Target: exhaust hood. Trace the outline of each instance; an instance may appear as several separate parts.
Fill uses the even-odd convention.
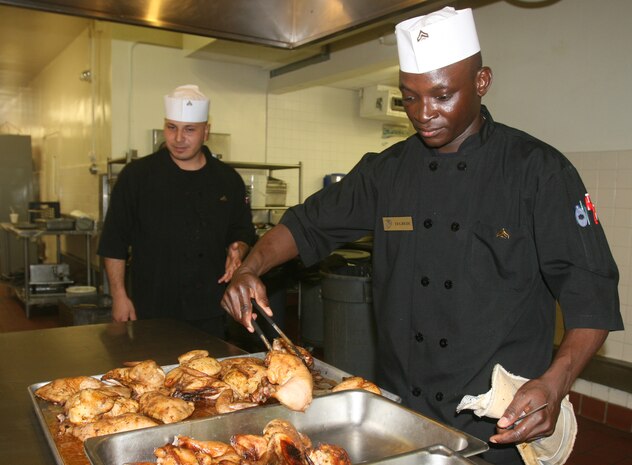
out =
[[[168,30],[196,35],[230,40],[291,50],[302,46],[330,41],[338,37],[367,29],[388,22],[395,22],[415,14],[420,14],[453,2],[442,0],[267,0],[263,1],[243,0],[146,0],[142,1],[116,0],[0,0],[0,4],[4,4],[58,13]]]

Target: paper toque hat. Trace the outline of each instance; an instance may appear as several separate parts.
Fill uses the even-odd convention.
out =
[[[446,7],[441,10],[422,16],[409,19],[397,24],[395,30],[401,71],[409,73],[420,74],[448,66],[471,56],[480,51],[480,47],[471,8],[456,10],[451,7]]]
[[[165,111],[165,118],[173,121],[197,123],[208,121],[209,105],[209,100],[199,89],[197,85],[184,85],[176,88],[168,95],[164,95]]]

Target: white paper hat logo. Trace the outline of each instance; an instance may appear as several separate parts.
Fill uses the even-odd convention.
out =
[[[417,40],[418,42],[429,37],[428,33],[427,33],[422,30],[420,30],[419,35],[418,33]]]
[[[186,104],[188,106],[193,106],[193,104],[191,100],[188,100]]]

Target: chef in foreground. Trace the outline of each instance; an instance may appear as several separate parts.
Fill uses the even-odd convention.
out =
[[[234,275],[221,304],[252,333],[250,297],[269,310],[266,290],[258,276],[297,255],[307,266],[317,263],[341,245],[373,233],[373,304],[378,333],[378,385],[401,396],[405,405],[491,443],[483,458],[494,464],[521,464],[516,445],[553,434],[562,402],[580,372],[604,342],[609,331],[623,329],[617,290],[618,273],[595,208],[575,168],[559,151],[528,134],[494,121],[489,110],[480,103],[492,84],[492,70],[483,64],[472,12],[447,7],[437,12],[407,20],[396,26],[403,103],[416,134],[380,153],[367,153],[348,175],[287,211],[280,223],[260,240]],[[513,393],[499,419],[480,418],[469,412],[454,412],[463,395],[487,392],[495,365],[501,365],[507,372],[528,380]],[[556,301],[562,309],[566,331],[558,351],[553,354]],[[546,407],[510,428],[517,417],[547,403]]]

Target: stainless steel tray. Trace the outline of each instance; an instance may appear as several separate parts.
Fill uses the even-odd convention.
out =
[[[62,453],[54,436],[57,433],[55,429],[57,425],[56,414],[61,412],[61,408],[41,399],[37,398],[34,393],[40,387],[51,381],[46,381],[30,385],[28,391],[39,422],[46,437],[47,442],[54,456],[55,460],[58,465],[85,465],[87,461],[73,454],[69,457]],[[335,382],[340,382],[343,378],[351,376],[351,374],[330,365],[318,359],[314,359],[314,368],[320,372],[322,376]],[[248,356],[250,357],[265,358],[265,352],[257,352],[259,353],[247,354],[231,357],[217,358],[222,361],[225,358],[232,358]],[[396,402],[401,402],[401,398],[395,394],[382,390],[384,396]],[[177,364],[162,366],[163,370],[167,373],[177,366]],[[103,374],[91,375],[92,376],[99,379]],[[255,407],[256,410],[262,407]],[[194,420],[185,420],[185,422]]]
[[[485,442],[414,412],[384,397],[365,391],[354,390],[327,394],[314,399],[311,406],[305,413],[295,412],[279,405],[269,405],[213,417],[87,439],[83,445],[88,457],[93,465],[119,465],[127,462],[144,461],[155,461],[153,449],[172,442],[175,435],[184,435],[200,440],[215,440],[228,442],[232,434],[261,434],[264,427],[270,420],[278,418],[289,420],[300,432],[307,434],[314,444],[321,442],[336,444],[346,449],[353,463],[406,465],[414,463],[455,464],[459,462],[422,462],[423,458],[437,458],[430,447],[441,445],[466,457],[483,452],[489,448]],[[427,454],[419,454],[426,448]]]
[[[380,461],[380,465],[476,465],[461,454],[441,445],[436,445],[425,448],[415,452],[407,453],[385,459]]]

